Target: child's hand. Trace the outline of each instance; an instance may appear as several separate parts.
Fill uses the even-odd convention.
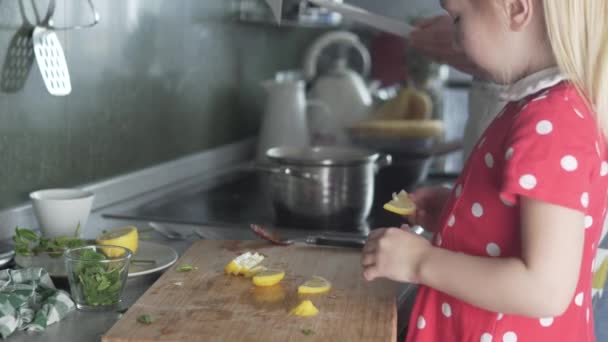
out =
[[[397,228],[379,229],[375,230],[371,233],[363,250],[362,260],[363,272],[365,279],[369,281],[379,278],[387,278],[394,281],[415,283],[419,283],[419,271],[421,263],[427,253],[432,247],[430,243],[424,238],[409,231],[409,226],[404,225],[401,229]]]
[[[428,187],[419,189],[410,194],[410,198],[416,205],[417,210],[414,215],[408,217],[409,223],[413,225],[419,225],[429,231],[436,231],[440,214],[451,193],[451,190],[444,187],[439,186],[435,187]]]

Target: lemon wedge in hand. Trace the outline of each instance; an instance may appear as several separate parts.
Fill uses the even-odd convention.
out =
[[[281,270],[266,270],[256,274],[252,279],[253,283],[257,286],[265,287],[277,285],[285,276],[285,272]]]
[[[309,280],[304,283],[298,287],[298,294],[321,294],[330,291],[331,287],[331,283],[327,280],[319,276],[314,276]]]
[[[293,309],[292,309],[290,313],[297,316],[308,317],[316,316],[319,312],[319,311],[310,300],[303,300],[298,306]]]
[[[260,264],[264,260],[264,256],[258,253],[247,252],[238,256],[225,266],[224,270],[226,274],[241,275],[246,275]]]
[[[405,216],[414,214],[416,210],[416,205],[411,199],[408,193],[403,190],[397,194],[393,193],[393,199],[384,205],[384,209],[391,212],[401,215]]]
[[[98,236],[95,242],[100,245],[107,245],[120,246],[129,249],[134,255],[137,251],[138,247],[138,231],[136,227],[132,226],[126,226],[109,231]],[[117,249],[100,249],[108,258],[119,257],[125,252]]]

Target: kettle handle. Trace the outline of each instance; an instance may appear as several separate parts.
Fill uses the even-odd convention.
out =
[[[361,75],[365,78],[370,74],[371,68],[371,56],[368,49],[365,47],[356,34],[346,31],[335,31],[326,34],[318,38],[307,51],[304,62],[304,76],[306,80],[311,80],[315,78],[317,73],[318,59],[324,49],[336,43],[342,43],[347,44],[357,50],[361,56],[363,63],[363,68]]]

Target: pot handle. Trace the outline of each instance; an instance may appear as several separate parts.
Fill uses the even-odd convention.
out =
[[[319,179],[311,173],[307,172],[298,171],[288,167],[276,167],[265,165],[257,164],[253,164],[251,169],[258,171],[265,172],[278,175],[282,175],[292,177],[314,181],[316,181]]]
[[[385,153],[381,154],[376,162],[375,167],[375,173],[376,173],[382,169],[391,165],[393,160],[391,155],[389,154],[383,154]]]

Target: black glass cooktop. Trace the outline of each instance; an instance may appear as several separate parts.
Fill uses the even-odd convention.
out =
[[[108,213],[103,216],[115,218],[198,225],[229,226],[245,226],[251,223],[265,224],[276,227],[274,211],[269,197],[262,187],[262,174],[250,171],[238,171],[222,177],[216,181],[214,186],[195,189],[174,194],[152,201],[128,211]],[[358,227],[305,227],[312,230],[317,229],[333,231],[367,231],[371,228],[402,225],[402,217],[389,213],[382,209],[382,204],[386,202],[386,198],[375,198],[374,206],[368,219]],[[430,177],[438,182],[454,180],[453,176],[444,176],[438,177]],[[380,196],[376,190],[376,197]],[[299,228],[297,227],[282,227],[286,228]]]

